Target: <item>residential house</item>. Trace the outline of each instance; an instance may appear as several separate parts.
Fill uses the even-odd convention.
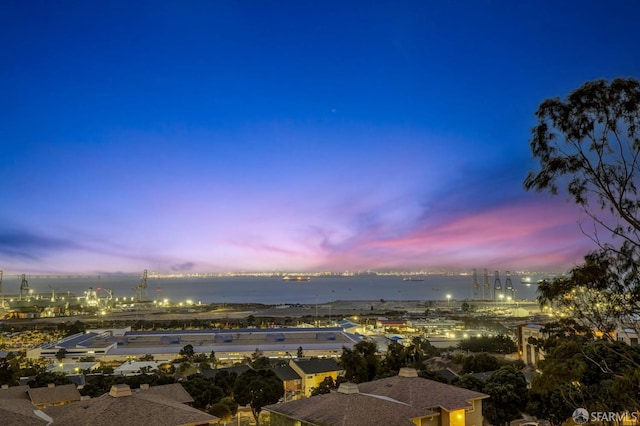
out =
[[[81,400],[81,396],[75,385],[76,384],[56,385],[52,383],[46,387],[28,388],[27,393],[33,405],[41,409],[50,406],[55,406],[68,404],[72,402]]]
[[[0,400],[4,400],[8,399],[13,400],[18,399],[29,400],[29,396],[27,392],[29,391],[30,387],[27,385],[14,386],[10,386],[4,383],[0,388]]]
[[[328,425],[357,426],[367,424],[431,426],[481,426],[483,421],[482,410],[482,400],[489,397],[485,394],[418,377],[416,369],[403,368],[397,376],[360,384],[342,383],[338,391],[305,399],[266,406],[264,410],[269,412],[272,426],[311,426]]]
[[[283,381],[284,391],[284,402],[300,398],[302,394],[302,378],[290,365],[274,367],[273,370],[277,377]]]
[[[132,391],[127,384],[112,385],[110,392],[99,397],[87,399],[62,406],[48,407],[44,412],[54,420],[53,425],[58,424],[68,426],[137,426],[144,424],[159,426],[201,426],[218,424],[219,418],[179,402],[166,395],[161,395],[149,389],[142,389],[136,392]]]
[[[618,328],[615,332],[615,336],[617,341],[626,343],[627,345],[634,346],[639,346],[639,334],[637,329],[633,328]]]
[[[289,365],[301,378],[301,394],[306,397],[311,396],[311,391],[326,379],[324,378],[331,377],[335,381],[343,370],[335,359],[331,358],[319,358],[301,359],[300,358],[290,360]]]
[[[30,388],[26,385],[16,386],[9,386],[5,384],[0,387],[0,414],[1,424],[11,425],[40,426],[44,426],[49,424],[50,420],[44,413],[34,406],[29,398],[28,392]]]
[[[26,399],[0,399],[0,418],[1,424],[6,425],[35,426],[46,426],[50,424],[50,419],[41,411],[35,407]]]
[[[342,383],[338,391],[280,404],[270,405],[262,409],[270,415],[270,426],[314,426],[335,425],[346,426],[379,425],[409,426],[436,425],[438,413],[427,409],[416,408],[395,400],[359,392],[358,385],[351,383]]]
[[[155,395],[173,400],[180,403],[191,405],[194,401],[190,394],[186,391],[182,385],[178,383],[173,383],[171,384],[153,386],[149,386],[149,384],[141,384],[139,389],[134,390],[139,393],[144,392],[151,395]]]
[[[543,330],[545,326],[544,324],[536,324],[530,323],[517,326],[517,337],[520,355],[525,364],[536,368],[540,360],[544,359],[544,352],[539,349],[534,343],[535,340],[544,339],[547,337]]]
[[[360,392],[394,399],[417,408],[432,410],[438,414],[437,423],[416,423],[420,425],[431,424],[442,426],[479,426],[483,425],[482,400],[488,398],[489,395],[419,377],[415,369],[407,368],[402,368],[397,376],[387,378],[359,384]]]

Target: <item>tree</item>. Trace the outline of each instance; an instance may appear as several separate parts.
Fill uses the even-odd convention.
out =
[[[230,411],[232,416],[236,416],[238,408],[238,403],[231,397],[225,397],[220,400],[220,403],[227,405]]]
[[[188,377],[186,381],[181,382],[182,385],[194,400],[193,405],[195,408],[204,409],[209,406],[218,402],[225,396],[224,391],[219,387],[215,385],[214,381],[206,378],[199,374],[195,374]]]
[[[231,420],[233,415],[232,415],[231,411],[227,405],[223,403],[219,402],[210,406],[207,412],[210,414],[219,418],[221,423],[225,424]]]
[[[500,334],[492,337],[486,336],[477,337],[473,336],[467,339],[462,340],[458,345],[458,349],[474,352],[488,352],[506,354],[515,352],[517,348],[515,342],[507,336],[503,334]]]
[[[195,354],[194,348],[191,344],[187,344],[180,350],[179,354],[180,356],[189,360],[193,358]]]
[[[234,372],[230,374],[228,371],[222,370],[217,373],[214,378],[214,383],[223,390],[227,397],[233,397],[233,387],[237,378],[238,374]]]
[[[0,358],[0,385],[8,384],[9,385],[13,385],[17,382],[16,379],[16,372],[12,367],[10,362],[5,358]]]
[[[520,418],[521,412],[525,407],[527,402],[527,384],[524,375],[510,366],[504,366],[492,374],[487,381],[484,387],[484,393],[489,394],[490,399],[483,401],[483,412],[490,424],[497,425],[501,425],[514,420]]]
[[[483,392],[485,385],[484,381],[470,374],[464,374],[464,375],[454,378],[451,382],[452,385],[470,390],[479,392]]]
[[[389,345],[381,366],[381,374],[386,375],[397,375],[400,369],[404,367],[410,367],[419,370],[424,368],[423,362],[425,358],[423,347],[426,347],[424,342],[420,338],[414,338],[411,344],[407,346],[401,344],[397,342],[391,342]]]
[[[192,358],[192,362],[197,363],[209,362],[209,358],[206,354],[202,353],[197,353],[199,354],[194,354],[194,356]]]
[[[609,384],[632,389],[625,403],[637,406],[640,402],[637,390],[640,383],[636,373],[640,367],[634,348],[614,342],[595,342],[586,332],[580,345],[574,344],[578,337],[560,344],[555,340],[555,335],[578,336],[579,329],[595,329],[601,331],[604,339],[611,339],[613,330],[618,327],[639,329],[636,319],[640,313],[640,201],[638,194],[640,163],[640,84],[636,79],[618,79],[609,82],[601,80],[586,83],[563,100],[558,98],[545,100],[536,112],[537,124],[532,130],[531,147],[533,157],[539,161],[539,167],[529,173],[524,183],[526,190],[548,191],[556,195],[562,187],[592,223],[592,231],[582,230],[595,242],[595,250],[585,255],[584,263],[573,268],[567,276],[544,282],[538,287],[538,298],[541,304],[551,305],[570,317],[572,322],[558,323],[550,333],[550,342],[540,343],[555,354],[541,364],[544,380],[536,385],[543,398],[550,398],[553,392],[559,392],[565,402],[573,406],[582,400],[586,409],[591,396],[616,401],[605,391],[592,395],[599,386],[614,390]],[[571,375],[580,387],[566,388],[567,384],[552,381],[554,371],[561,371]],[[623,363],[611,363],[612,359],[624,359]]]
[[[495,357],[489,354],[485,353],[481,353],[471,356],[465,357],[463,364],[462,373],[475,373],[493,371],[499,369],[501,365],[500,361]]]
[[[525,181],[525,189],[547,190],[556,195],[560,184],[565,185],[577,205],[601,227],[638,249],[640,245],[637,233],[640,229],[639,204],[637,190],[638,155],[640,151],[640,82],[634,79],[614,79],[610,84],[603,80],[588,82],[573,92],[564,100],[557,98],[545,100],[536,112],[538,123],[532,130],[531,149],[534,157],[540,161],[540,169],[529,173]],[[617,217],[617,223],[612,223],[602,216],[603,210]]]
[[[529,394],[529,400],[526,407],[526,412],[540,419],[548,419],[552,426],[561,426],[566,420],[570,418],[574,410],[564,399],[562,393],[558,388],[547,392],[542,392],[532,389]]]
[[[62,348],[58,350],[55,355],[56,359],[61,362],[65,359],[67,352],[68,351],[64,348]]]
[[[552,336],[542,343],[546,358],[540,362],[541,375],[532,380],[532,392],[538,395],[534,401],[543,401],[549,417],[553,416],[559,423],[566,418],[562,404],[554,402],[558,397],[562,398],[564,405],[572,409],[582,407],[590,411],[615,412],[634,411],[640,399],[640,371],[637,367],[640,363],[640,348],[628,346],[621,342],[614,342],[593,338],[586,335],[577,334],[575,335]]]
[[[311,396],[313,396],[330,393],[331,390],[336,388],[336,385],[332,377],[328,376],[326,377],[325,377],[323,381],[318,384],[318,386],[313,388],[311,392]]]
[[[254,316],[252,315],[248,315],[250,316],[246,317],[246,321],[248,326],[251,327],[255,326],[256,322],[256,320]]]
[[[431,357],[440,356],[441,350],[433,346],[427,339],[423,339],[420,337],[414,337],[412,340],[412,344],[418,347],[421,352],[424,359],[433,358]]]
[[[341,365],[345,371],[345,378],[350,381],[357,383],[365,382],[373,380],[379,372],[380,368],[380,362],[377,355],[377,346],[375,342],[362,341],[354,345],[353,349],[343,348],[343,352],[340,358]]]
[[[51,384],[60,385],[71,384],[72,382],[68,377],[63,374],[59,373],[46,372],[42,372],[37,375],[33,379],[28,382],[28,385],[33,388],[40,387],[45,387]]]
[[[234,386],[234,398],[238,404],[245,406],[249,405],[257,425],[259,425],[259,418],[260,412],[265,405],[277,403],[284,395],[284,388],[282,380],[278,378],[272,370],[247,370],[238,377]]]
[[[268,369],[272,367],[271,362],[269,358],[262,355],[258,357],[253,359],[250,364],[252,368],[256,369],[257,370],[264,369]]]
[[[157,371],[162,374],[170,375],[174,374],[176,370],[174,366],[170,363],[163,363],[158,365]]]
[[[605,329],[615,322],[640,312],[640,201],[637,188],[640,169],[640,84],[636,79],[618,79],[609,82],[602,80],[588,82],[573,92],[564,100],[557,98],[545,100],[536,112],[538,123],[532,130],[531,148],[534,159],[539,160],[539,168],[529,173],[524,183],[526,190],[549,191],[556,195],[562,185],[593,224],[593,231],[585,233],[595,242],[597,249],[585,257],[585,264],[573,269],[569,277],[540,287],[540,299],[542,303],[558,302],[565,299],[565,304],[581,308],[571,315],[586,321],[593,315]]]
[[[418,372],[419,377],[443,383],[449,384],[449,380],[443,375],[441,373],[434,371],[426,370],[422,370]]]

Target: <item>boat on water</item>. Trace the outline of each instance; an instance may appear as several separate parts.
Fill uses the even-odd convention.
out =
[[[404,276],[403,281],[424,281],[424,278],[416,277],[405,277]]]
[[[534,281],[532,277],[527,275],[524,275],[520,277],[520,281],[522,285],[526,285],[528,286],[535,282]]]
[[[310,281],[312,277],[308,276],[293,276],[287,275],[283,277],[283,281]]]

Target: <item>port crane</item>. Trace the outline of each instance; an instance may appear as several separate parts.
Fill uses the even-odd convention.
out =
[[[477,271],[476,269],[473,269],[473,275],[472,288],[473,298],[476,299],[479,297],[479,287]]]
[[[511,293],[511,297],[514,301],[515,299],[515,289],[512,283],[511,279],[511,275],[510,271],[506,271],[506,273],[505,290],[510,292]]]
[[[20,297],[22,300],[23,296],[25,296],[29,294],[29,286],[28,281],[25,274],[22,274],[21,278],[20,291]]]
[[[483,299],[485,299],[485,291],[486,289],[488,299],[492,299],[491,293],[491,289],[489,281],[489,278],[488,271],[485,267],[483,274],[484,279],[483,280]]]
[[[55,302],[56,293],[59,288],[54,288],[53,286],[49,285],[48,286],[51,291],[51,302]]]
[[[134,292],[136,292],[138,302],[143,300],[143,292],[145,300],[148,296],[147,295],[147,285],[148,271],[145,269],[139,284],[133,288]]]
[[[494,292],[494,298],[497,297],[503,297],[503,291],[501,281],[499,275],[499,271],[495,271]]]

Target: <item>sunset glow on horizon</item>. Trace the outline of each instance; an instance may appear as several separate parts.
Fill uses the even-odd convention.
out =
[[[639,5],[632,2],[592,3],[537,1],[491,3],[475,2],[253,2],[45,2],[28,0],[1,5],[0,130],[0,269],[8,273],[73,273],[160,272],[424,270],[515,270],[564,271],[580,262],[595,245],[580,229],[581,213],[566,197],[524,191],[522,182],[535,165],[528,147],[538,105],[547,97],[563,97],[588,80],[639,76],[640,54],[636,39],[623,33],[634,27]]]

